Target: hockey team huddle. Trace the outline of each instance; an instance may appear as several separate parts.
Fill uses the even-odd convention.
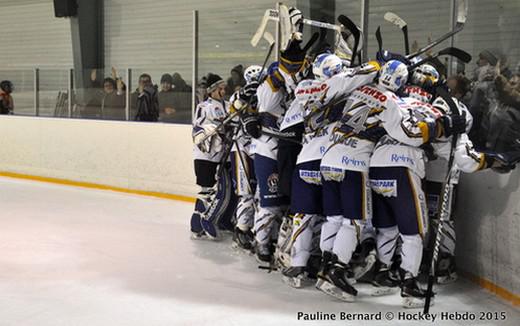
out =
[[[376,60],[354,65],[355,50],[346,56],[326,47],[319,52],[309,51],[312,44],[301,45],[301,12],[291,7],[291,24],[294,32],[278,60],[265,68],[252,65],[245,70],[246,85],[225,102],[225,81],[215,74],[207,75],[208,99],[197,106],[193,128],[196,182],[201,187],[191,221],[193,239],[219,239],[221,230],[233,230],[234,246],[254,253],[258,262],[267,268],[280,270],[284,283],[297,288],[314,284],[318,291],[350,303],[357,297],[356,282],[372,284],[372,295],[386,295],[400,291],[404,307],[423,307],[427,293],[418,281],[419,273],[427,272],[432,258],[433,229],[440,217],[441,205],[448,216],[459,171],[467,173],[510,164],[499,154],[477,152],[467,136],[473,119],[465,105],[450,95],[444,79],[433,65],[427,62],[417,65],[420,58],[409,60],[403,55],[380,51]],[[455,234],[453,223],[448,219],[443,226],[439,258],[435,273],[437,283],[447,283],[456,279],[454,262]],[[448,196],[442,195],[447,173],[451,173]]]

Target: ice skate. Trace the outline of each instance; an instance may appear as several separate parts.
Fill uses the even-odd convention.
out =
[[[251,254],[254,252],[254,238],[253,234],[250,230],[246,231],[244,231],[237,227],[235,227],[233,234],[233,238],[232,247],[235,249],[242,251],[246,253]]]
[[[352,285],[347,276],[347,271],[346,266],[337,262],[337,256],[329,252],[324,252],[322,260],[322,266],[318,274],[318,279],[315,287],[326,294],[346,302],[354,302],[357,294],[357,290]]]
[[[404,308],[420,308],[424,307],[426,296],[426,291],[419,287],[417,280],[409,273],[405,271],[401,287],[401,296],[403,300],[402,304]],[[434,305],[434,297],[431,298],[430,306]]]
[[[446,254],[442,255],[439,262],[436,274],[436,282],[441,285],[448,284],[455,282],[458,278],[456,271],[455,259],[453,256]]]
[[[301,288],[310,285],[312,281],[308,277],[306,272],[305,267],[298,266],[300,267],[290,267],[282,270],[282,279],[284,283],[294,288]]]
[[[261,268],[267,268],[271,269],[273,264],[273,256],[271,252],[269,244],[258,244],[258,242],[255,248],[255,254],[257,262],[259,263]]]
[[[380,267],[371,283],[374,287],[373,291],[371,295],[374,296],[380,296],[387,295],[395,293],[399,290],[399,281],[391,277],[389,266],[380,262]]]

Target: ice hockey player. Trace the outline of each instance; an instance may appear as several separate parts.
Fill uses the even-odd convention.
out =
[[[227,192],[230,188],[229,179],[218,176],[219,167],[227,162],[226,148],[231,144],[224,144],[225,131],[222,127],[219,131],[218,127],[226,117],[229,109],[229,103],[224,100],[226,85],[225,81],[218,75],[209,73],[207,79],[207,89],[209,97],[197,106],[193,125],[194,155],[194,165],[197,185],[201,187],[196,199],[195,210],[191,218],[191,230],[193,239],[207,238],[212,239],[218,239],[217,223],[219,218],[227,208],[229,197]],[[219,181],[223,184],[217,184],[217,177]],[[226,172],[220,175],[225,176]]]
[[[358,88],[351,94],[338,131],[334,135],[334,141],[330,146],[322,161],[321,168],[324,179],[324,198],[330,199],[329,205],[334,208],[327,216],[327,220],[322,229],[322,237],[323,263],[317,287],[326,293],[346,301],[353,301],[357,293],[349,277],[350,272],[347,265],[357,244],[359,235],[365,224],[365,220],[371,218],[371,194],[368,177],[370,157],[375,145],[385,133],[394,139],[412,146],[418,146],[429,140],[429,136],[435,136],[436,120],[425,123],[414,123],[405,120],[406,103],[395,94],[405,85],[408,77],[408,70],[406,65],[396,60],[390,60],[383,66],[377,84],[365,85]],[[374,216],[373,225],[378,228],[376,216]]]
[[[454,255],[455,255],[456,235],[452,213],[455,203],[456,188],[459,180],[460,172],[470,173],[489,168],[513,168],[514,166],[510,164],[506,155],[488,152],[484,153],[475,150],[472,143],[467,134],[471,128],[473,119],[467,107],[460,101],[452,97],[453,102],[457,107],[460,114],[464,115],[466,123],[465,132],[460,134],[455,151],[454,162],[449,186],[449,193],[446,216],[448,217],[443,225],[443,230],[436,274],[436,281],[440,284],[450,283],[456,280],[457,276]],[[435,159],[429,160],[426,165],[426,187],[431,229],[428,239],[430,250],[432,250],[435,237],[434,232],[437,228],[442,200],[442,191],[448,169],[448,164],[451,148],[452,137],[443,137],[432,143]],[[434,107],[445,115],[450,115],[452,111],[450,107],[443,98],[438,97],[433,103]],[[423,263],[428,269],[431,261],[431,252],[428,252]]]
[[[231,96],[230,101],[232,104],[230,113],[235,113],[236,107],[249,106],[241,109],[240,113],[235,120],[237,130],[235,132],[233,146],[231,150],[231,159],[233,182],[235,191],[238,197],[238,202],[235,214],[236,220],[233,237],[234,246],[249,251],[253,250],[253,244],[254,236],[252,230],[256,206],[255,200],[256,182],[253,163],[254,155],[254,148],[251,134],[256,138],[260,136],[258,126],[258,119],[256,119],[256,108],[257,104],[256,95],[256,89],[258,86],[258,82],[262,74],[262,67],[257,65],[253,65],[244,70],[244,76],[247,84],[240,90],[236,92]],[[245,94],[254,94],[250,103],[243,103]]]
[[[278,147],[278,141],[276,137],[270,135],[262,134],[259,138],[254,139],[255,151],[254,166],[259,192],[259,208],[255,218],[254,225],[256,245],[255,251],[257,260],[263,265],[271,265],[273,250],[272,240],[276,240],[276,225],[281,219],[288,205],[288,198],[279,193],[279,181],[277,157]],[[284,115],[292,100],[293,93],[299,81],[304,78],[308,65],[305,59],[307,46],[302,48],[300,40],[292,38],[287,47],[281,54],[279,62],[273,63],[268,70],[267,78],[259,87],[257,91],[259,119],[262,133],[278,134],[280,123],[283,119]],[[302,15],[296,9],[291,8],[292,12],[291,17],[293,24],[301,24]]]
[[[226,118],[229,107],[229,103],[223,100],[226,90],[226,83],[220,76],[209,73],[207,79],[207,83],[208,99],[197,106],[195,113],[195,119],[193,123],[193,141],[195,145],[193,149],[193,153],[195,160],[195,175],[197,179],[197,185],[201,187],[195,205],[195,210],[191,218],[191,228],[192,238],[197,239],[209,237],[211,239],[215,239],[218,237],[216,225],[217,215],[221,209],[211,209],[212,206],[217,204],[217,182],[216,177],[218,165],[225,159],[223,154],[222,141],[223,131],[217,130],[217,126]],[[219,203],[221,207],[225,203]]]
[[[293,224],[291,238],[290,265],[282,271],[282,277],[285,283],[297,288],[302,287],[308,283],[307,272],[307,266],[313,247],[313,238],[323,219],[320,162],[335,123],[341,116],[343,106],[338,106],[325,110],[314,105],[321,98],[327,86],[324,81],[343,71],[343,62],[334,54],[324,53],[317,56],[313,64],[312,70],[315,78],[301,81],[295,91],[295,100],[292,107],[295,103],[303,121],[305,129],[302,144],[302,149],[298,156],[296,168],[293,174],[292,184],[291,211],[293,215]]]

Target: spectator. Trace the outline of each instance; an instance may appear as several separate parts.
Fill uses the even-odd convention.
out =
[[[174,73],[172,77],[173,81],[174,101],[177,112],[176,114],[177,116],[176,122],[183,123],[191,123],[192,99],[192,87],[188,85],[179,73]]]
[[[159,108],[157,92],[157,86],[152,84],[152,80],[150,75],[145,73],[139,76],[139,85],[136,91],[132,95],[132,103],[135,103],[135,121],[143,121],[154,122],[158,121],[159,115]]]
[[[473,95],[470,105],[470,109],[474,117],[474,127],[469,135],[478,141],[479,147],[501,153],[511,151],[518,151],[520,136],[520,88],[517,83],[518,77],[516,73],[509,81],[501,72],[503,67],[498,60],[495,66],[488,66],[480,72],[478,83]]]
[[[103,83],[99,81],[99,75],[97,69],[92,69],[90,77],[90,84],[85,88],[84,93],[83,105],[81,105],[80,114],[81,118],[88,119],[99,119],[102,117],[101,110],[101,102],[104,95],[102,87]]]
[[[126,120],[125,107],[125,97],[124,90],[125,86],[121,79],[116,77],[116,80],[110,77],[106,77],[103,82],[103,91],[104,93],[101,102],[101,113],[103,119],[112,120]]]
[[[11,81],[7,80],[5,80],[0,82],[0,114],[4,115],[9,114],[13,114],[14,108],[14,102],[12,97],[11,94],[14,90],[14,87]]]
[[[447,85],[451,92],[452,96],[465,103],[469,102],[466,96],[470,90],[471,81],[461,74],[456,75],[452,76],[447,79]]]
[[[160,83],[161,83],[161,89],[158,94],[159,112],[159,117],[160,121],[165,122],[174,122],[176,114],[176,103],[174,98],[173,79],[171,75],[166,73],[162,75]]]
[[[246,84],[246,82],[243,76],[243,67],[242,65],[238,65],[234,67],[233,67],[231,71],[231,76],[227,81],[227,85],[226,94],[227,96],[231,96],[234,92],[238,90]]]
[[[197,105],[202,102],[206,100],[208,95],[207,92],[207,76],[203,76],[197,85],[196,92],[196,102],[195,104]]]

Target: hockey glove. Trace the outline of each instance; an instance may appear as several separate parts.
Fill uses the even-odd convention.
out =
[[[461,115],[447,115],[441,116],[438,120],[440,123],[442,130],[442,135],[447,138],[453,135],[463,134],[466,130],[466,115],[464,111]]]
[[[196,134],[195,134],[193,139],[195,144],[203,153],[207,153],[211,150],[213,139],[214,138],[218,137],[217,133],[215,132],[217,127],[216,125],[212,124],[209,124],[202,126],[202,130]]]
[[[254,81],[250,83],[241,88],[239,91],[237,100],[234,101],[233,106],[238,110],[242,109],[245,105],[252,102],[252,98],[256,95],[256,91],[259,85],[259,83],[255,81]]]
[[[247,134],[256,139],[260,137],[261,135],[261,127],[259,121],[258,116],[254,114],[245,114],[241,116],[242,125],[243,124]]]

